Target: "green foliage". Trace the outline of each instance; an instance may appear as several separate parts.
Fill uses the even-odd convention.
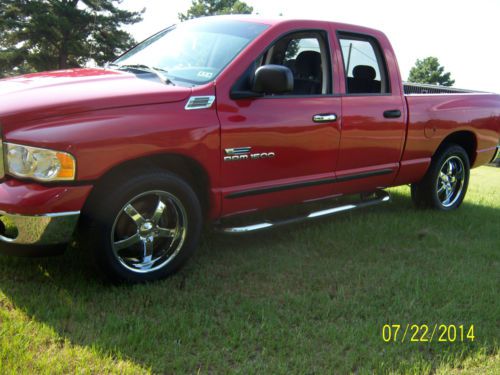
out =
[[[179,13],[178,16],[181,21],[185,21],[191,19],[201,17],[214,15],[235,14],[250,14],[253,12],[253,8],[244,2],[237,0],[192,0],[191,6],[186,13]]]
[[[142,12],[131,12],[117,8],[121,0],[66,0],[62,1],[50,0],[33,1],[23,0],[2,0],[0,4],[0,76],[5,76],[35,71],[41,71],[82,66],[92,59],[98,64],[105,63],[132,46],[134,41],[130,34],[120,29],[121,25],[134,24],[142,19]]]
[[[438,58],[430,56],[422,60],[417,59],[415,66],[411,68],[408,80],[410,82],[430,84],[437,84],[443,86],[452,86],[455,82],[455,80],[451,79],[451,74],[448,72],[444,73],[444,67],[440,66]]]
[[[285,53],[285,60],[288,60],[295,59],[299,50],[299,39],[294,39],[290,41],[287,47],[287,49]]]

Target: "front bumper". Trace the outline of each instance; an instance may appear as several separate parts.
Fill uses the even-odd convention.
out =
[[[53,245],[67,243],[70,241],[79,218],[80,212],[68,212],[31,216],[10,214],[0,211],[0,220],[5,228],[2,233],[2,229],[0,224],[0,240],[7,243],[26,245]]]
[[[70,242],[80,216],[80,212],[68,212],[31,216],[11,214],[0,211],[0,242],[0,252],[11,255],[23,255],[27,256],[46,255],[50,255],[61,253],[64,249],[66,244]]]
[[[24,183],[19,181],[11,180],[0,183],[0,253],[18,255],[47,255],[61,252],[71,240],[79,219],[80,212],[90,191],[93,186],[72,186],[50,187],[32,183]]]

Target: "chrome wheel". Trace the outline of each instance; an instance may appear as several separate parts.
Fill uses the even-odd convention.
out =
[[[439,172],[436,185],[437,196],[443,207],[450,207],[454,205],[461,196],[464,187],[465,175],[465,169],[464,164],[461,158],[457,156],[450,156],[443,164]]]
[[[170,193],[163,191],[148,191],[135,197],[125,204],[116,217],[111,232],[111,243],[113,252],[118,261],[128,270],[138,273],[149,273],[162,268],[173,261],[182,248],[186,237],[188,223],[186,210],[180,200]]]

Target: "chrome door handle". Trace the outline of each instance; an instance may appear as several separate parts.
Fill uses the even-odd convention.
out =
[[[317,114],[313,116],[313,121],[317,123],[331,122],[335,122],[337,119],[337,115],[335,114]]]

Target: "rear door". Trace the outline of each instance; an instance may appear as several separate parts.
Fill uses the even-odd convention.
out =
[[[390,185],[397,174],[403,146],[406,128],[406,108],[398,81],[399,77],[390,77],[388,68],[385,54],[393,51],[383,50],[375,37],[347,32],[337,32],[344,72],[343,82],[345,94],[342,98],[342,133],[336,171],[340,181],[347,182],[336,186],[343,192],[366,190]],[[391,64],[395,65],[395,60],[391,59]]]

